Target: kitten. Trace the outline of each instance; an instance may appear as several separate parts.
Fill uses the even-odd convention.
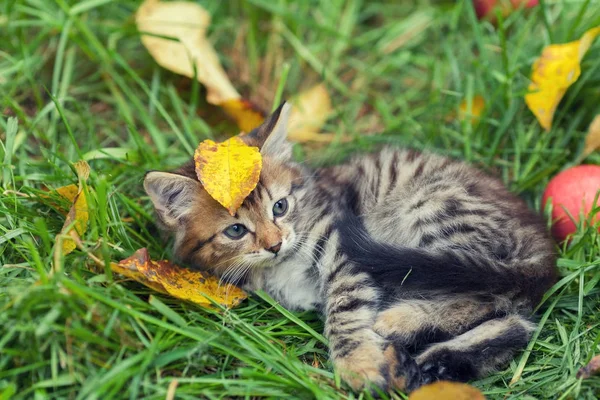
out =
[[[316,309],[323,312],[333,365],[355,390],[369,383],[384,389],[395,387],[409,391],[438,379],[465,381],[480,378],[502,366],[527,344],[534,326],[527,317],[556,278],[553,246],[540,219],[518,198],[507,191],[501,182],[463,163],[432,154],[391,148],[359,157],[339,166],[312,171],[292,160],[292,148],[285,135],[290,106],[284,103],[261,126],[241,138],[248,144],[259,147],[264,160],[259,183],[233,217],[204,191],[196,176],[192,161],[174,173],[148,172],[143,184],[153,203],[163,228],[175,235],[175,254],[193,267],[208,270],[249,290],[263,289],[287,308],[298,310]]]

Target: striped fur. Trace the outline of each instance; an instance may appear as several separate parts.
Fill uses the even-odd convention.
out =
[[[331,168],[311,170],[291,160],[291,147],[285,140],[288,106],[282,106],[261,126],[243,138],[248,143],[262,148],[263,166],[259,184],[233,217],[209,197],[197,180],[192,163],[171,174],[151,171],[144,182],[164,228],[176,235],[175,250],[179,257],[190,265],[216,273],[225,280],[243,285],[247,290],[264,290],[286,307],[297,310],[317,309],[323,313],[334,367],[354,389],[369,383],[385,389],[395,387],[410,390],[436,379],[466,380],[483,376],[502,365],[527,343],[532,328],[527,316],[556,278],[553,248],[541,220],[503,186],[501,182],[461,162],[435,155],[388,147]],[[249,232],[240,239],[232,239],[223,232],[233,224],[243,224]],[[283,216],[274,216],[273,207],[281,198],[287,200],[288,210]]]

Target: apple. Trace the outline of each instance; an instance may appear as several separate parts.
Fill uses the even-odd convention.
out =
[[[547,201],[552,201],[552,234],[556,240],[560,242],[564,241],[566,237],[576,231],[576,225],[571,219],[565,210],[578,222],[581,214],[586,218],[594,206],[594,200],[598,191],[600,190],[600,166],[594,165],[580,165],[561,172],[550,180],[543,194],[542,205],[545,209]],[[597,219],[596,216],[594,220],[600,219],[600,212]],[[598,201],[596,206],[600,205],[600,201]]]
[[[473,0],[473,3],[477,17],[482,19],[489,15],[490,18],[493,22],[495,19],[495,15],[493,11],[496,6],[500,7],[504,16],[521,7],[530,8],[537,6],[539,4],[539,0]]]

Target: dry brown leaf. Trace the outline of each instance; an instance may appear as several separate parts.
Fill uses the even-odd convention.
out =
[[[83,187],[84,182],[89,178],[90,170],[89,164],[83,160],[75,163],[74,167],[78,176],[79,183],[75,195],[73,185],[68,185],[57,189],[58,193],[67,198],[72,200],[73,203],[67,215],[61,231],[59,235],[64,236],[74,236],[78,238],[86,232],[89,216],[88,205],[86,196]],[[75,240],[71,237],[67,237],[62,239],[60,250],[63,256],[71,253],[77,247]]]
[[[238,287],[228,284],[221,285],[218,278],[201,272],[180,267],[166,260],[158,261],[151,260],[145,247],[138,250],[131,256],[117,263],[111,263],[111,269],[115,272],[137,281],[161,293],[165,294],[206,307],[211,307],[212,303],[208,298],[221,305],[228,308],[235,307],[247,297],[246,293]]]
[[[258,148],[249,146],[238,137],[235,136],[224,142],[218,144],[211,140],[206,140],[200,143],[194,155],[196,173],[205,190],[216,200],[227,209],[233,217],[245,199],[257,185],[262,167],[262,158]]]
[[[585,145],[583,153],[583,157],[586,157],[596,150],[600,148],[600,113],[593,120],[589,127],[585,142]]]
[[[587,365],[579,369],[576,376],[578,378],[585,379],[589,378],[594,375],[600,374],[600,355],[598,355],[593,357]]]
[[[485,400],[485,396],[477,389],[467,384],[447,381],[439,381],[437,382],[423,386],[410,394],[409,400]]]
[[[553,116],[557,107],[568,88],[577,80],[581,73],[580,63],[596,37],[600,34],[600,26],[589,30],[578,40],[563,44],[555,44],[547,46],[543,49],[542,55],[534,62],[531,79],[532,81],[528,88],[530,92],[525,97],[526,104],[538,120],[541,126],[547,131],[551,129]]]

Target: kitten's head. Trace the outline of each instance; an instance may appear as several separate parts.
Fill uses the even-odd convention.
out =
[[[262,267],[276,264],[279,259],[294,250],[297,236],[293,226],[301,206],[298,200],[304,190],[305,177],[300,166],[291,160],[292,148],[286,137],[290,106],[284,103],[259,127],[241,138],[250,145],[259,147],[263,160],[259,183],[233,216],[204,190],[195,173],[193,160],[174,173],[150,172],[145,176],[144,187],[153,203],[162,227],[175,234],[175,252],[179,258],[197,267],[210,270],[218,275],[239,271],[243,268]]]

